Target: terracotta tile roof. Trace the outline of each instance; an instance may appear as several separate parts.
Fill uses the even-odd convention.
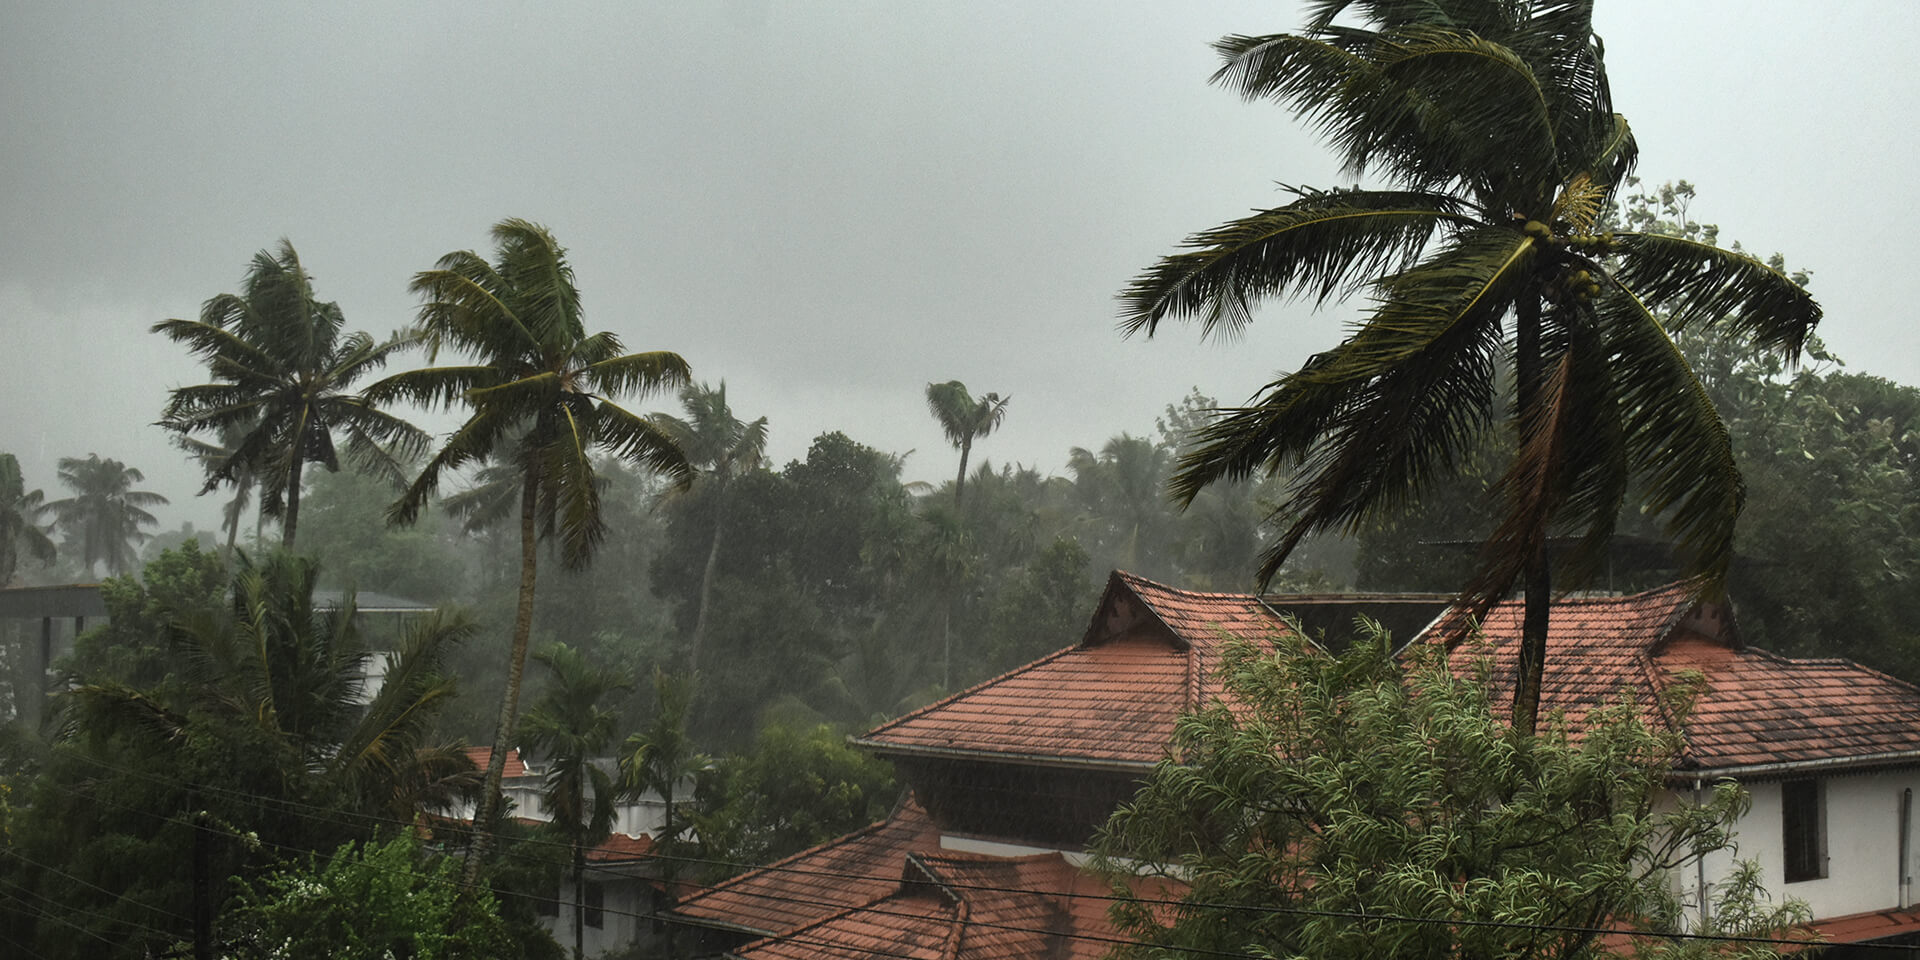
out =
[[[613,833],[605,841],[585,852],[585,860],[594,863],[614,863],[647,859],[651,856],[655,843],[647,836],[635,837],[620,833]]]
[[[1903,910],[1891,909],[1871,911],[1815,921],[1805,926],[1829,943],[1859,943],[1920,932],[1920,908],[1911,908]]]
[[[1542,702],[1545,710],[1563,710],[1575,731],[1587,712],[1626,694],[1642,705],[1650,722],[1672,724],[1654,709],[1658,695],[1694,671],[1705,681],[1683,729],[1688,744],[1678,766],[1683,769],[1722,770],[1774,763],[1845,762],[1920,750],[1920,689],[1850,661],[1835,659],[1791,659],[1740,645],[1731,621],[1717,604],[1697,604],[1684,586],[1674,585],[1631,596],[1563,599],[1555,604],[1551,617]],[[1490,656],[1494,703],[1511,702],[1523,606],[1517,600],[1493,607],[1480,630],[1487,644],[1461,643],[1450,654],[1457,669],[1468,671],[1477,657]],[[1458,621],[1448,617],[1422,636],[1428,643],[1445,639]]]
[[[527,776],[527,770],[518,750],[510,749],[505,758],[503,778],[510,779]],[[491,758],[491,748],[486,746],[468,747],[463,751],[476,770],[485,771]]]
[[[1222,637],[1266,639],[1283,627],[1276,613],[1256,596],[1179,590],[1116,571],[1082,642],[871,730],[856,742],[880,750],[952,751],[1136,765],[1155,763],[1164,755],[1178,714],[1219,694],[1214,672]]]
[[[1077,869],[1060,853],[1007,857],[944,851],[907,855],[900,880],[886,893],[802,927],[746,945],[732,952],[745,960],[794,960],[809,957],[867,960],[876,954],[936,960],[1012,960],[1028,958],[1095,958],[1107,955],[1117,934],[1107,917],[1109,889],[1098,879]]]
[[[903,858],[909,852],[938,850],[939,835],[921,806],[909,796],[884,821],[706,889],[675,906],[676,913],[699,921],[765,935],[782,933],[884,896],[896,888]]]

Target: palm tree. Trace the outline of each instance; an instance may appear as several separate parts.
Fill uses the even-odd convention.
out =
[[[1722,588],[1743,491],[1725,428],[1668,333],[1718,323],[1785,358],[1795,359],[1822,312],[1804,290],[1761,261],[1696,240],[1645,233],[1605,233],[1602,218],[1638,155],[1632,131],[1613,109],[1589,1],[1447,0],[1418,4],[1324,0],[1300,35],[1228,36],[1216,45],[1225,61],[1214,81],[1288,105],[1327,137],[1355,181],[1377,175],[1389,189],[1297,190],[1292,202],[1204,231],[1134,280],[1123,296],[1123,328],[1152,334],[1164,318],[1199,320],[1205,334],[1238,331],[1261,299],[1304,295],[1320,302],[1367,287],[1372,313],[1345,341],[1267,386],[1249,406],[1218,417],[1181,461],[1171,488],[1184,501],[1217,480],[1291,472],[1289,494],[1275,514],[1285,528],[1264,553],[1259,575],[1265,584],[1304,537],[1327,529],[1347,532],[1402,509],[1504,418],[1514,438],[1513,456],[1497,488],[1506,506],[1464,595],[1480,611],[1523,580],[1526,615],[1514,709],[1515,728],[1531,733],[1537,713],[1552,590],[1546,542],[1553,532],[1579,533],[1573,573],[1594,568],[1629,494],[1678,541],[1703,592]],[[1499,415],[1506,383],[1512,383],[1511,415]]]
[[[688,669],[690,677],[698,674],[700,648],[704,636],[722,541],[729,488],[733,479],[758,469],[765,454],[768,420],[763,416],[749,423],[735,417],[726,399],[726,386],[723,380],[717,389],[703,384],[685,386],[679,395],[688,419],[683,420],[664,414],[655,416],[698,472],[694,490],[704,488],[713,510],[713,531],[702,577],[694,626],[689,640]]]
[[[693,683],[689,677],[674,675],[656,666],[653,674],[654,706],[646,727],[626,738],[621,756],[619,788],[623,797],[637,798],[651,791],[663,800],[663,822],[656,849],[664,849],[677,842],[685,822],[677,822],[678,807],[675,793],[678,785],[695,775],[706,762],[696,751],[686,729],[692,703]],[[678,870],[678,859],[668,855],[664,865],[665,890],[671,896]],[[673,926],[669,926],[667,956],[675,955],[672,944]]]
[[[345,433],[349,456],[363,468],[398,478],[403,471],[394,454],[404,457],[425,449],[427,434],[347,390],[361,377],[380,368],[408,342],[397,335],[377,344],[366,332],[341,333],[345,321],[337,303],[319,301],[292,245],[283,238],[276,253],[257,252],[244,281],[244,295],[220,294],[205,302],[198,320],[168,319],[151,329],[185,345],[208,362],[212,382],[173,389],[159,425],[179,433],[241,429],[238,440],[211,471],[202,492],[210,492],[222,483],[240,484],[249,473],[261,480],[263,510],[282,519],[283,546],[292,547],[297,533],[303,466],[313,461],[334,472],[340,467],[333,431]]]
[[[70,546],[75,544],[91,578],[97,564],[104,562],[110,574],[123,574],[133,569],[136,557],[135,547],[149,538],[141,527],[157,525],[157,519],[144,508],[169,503],[164,495],[132,489],[135,483],[145,482],[142,472],[119,461],[90,454],[87,459],[63,458],[58,461],[58,479],[75,495],[47,504]]]
[[[50,511],[41,490],[26,490],[18,461],[13,454],[0,453],[0,588],[9,585],[18,569],[18,562],[23,554],[44,564],[50,563],[55,559],[56,549],[43,520]]]
[[[684,454],[659,424],[625,410],[609,397],[681,386],[689,381],[686,362],[671,352],[623,354],[620,339],[610,332],[585,333],[580,297],[564,251],[544,227],[512,218],[494,225],[495,264],[468,250],[447,254],[434,270],[417,273],[410,288],[425,299],[418,325],[431,364],[447,345],[472,356],[471,365],[429,367],[394,375],[369,388],[367,395],[381,402],[397,398],[446,407],[464,403],[471,413],[388,511],[391,523],[413,523],[447,472],[492,459],[508,462],[519,471],[520,581],[508,672],[494,744],[512,743],[533,615],[538,539],[557,540],[565,567],[584,568],[605,532],[591,451],[596,447],[666,474],[684,487],[693,474]],[[492,844],[491,820],[498,813],[505,749],[494,749],[476,822],[477,838],[467,875],[473,881]]]
[[[219,429],[217,442],[209,442],[184,433],[174,433],[173,438],[176,445],[198,463],[211,482],[218,483],[218,474],[244,442],[251,424],[237,422],[224,425]],[[226,481],[234,490],[234,497],[222,506],[222,521],[227,533],[224,554],[229,557],[234,553],[241,521],[252,502],[259,479],[251,465],[239,464],[234,467]],[[256,540],[261,523],[256,519]]]
[[[1079,446],[1070,449],[1068,466],[1074,477],[1074,497],[1097,533],[1095,539],[1121,565],[1138,572],[1141,565],[1167,559],[1173,516],[1162,490],[1170,466],[1168,449],[1150,440],[1124,433],[1110,438],[1097,454]]]
[[[1009,398],[1002,398],[996,393],[989,393],[975,400],[962,382],[956,380],[943,383],[928,383],[926,397],[930,411],[939,423],[945,436],[961,453],[955,484],[955,504],[956,510],[961,502],[970,451],[974,440],[988,436],[1003,422]]]
[[[582,959],[584,935],[584,868],[586,851],[605,839],[611,831],[615,788],[612,778],[592,761],[606,749],[615,734],[616,715],[601,703],[609,695],[633,686],[625,674],[593,665],[574,648],[555,642],[533,655],[550,669],[550,685],[527,713],[519,738],[522,749],[547,761],[543,807],[568,844],[574,895],[574,960]]]
[[[281,758],[279,766],[290,785],[311,776],[314,789],[343,795],[360,810],[410,821],[420,809],[446,805],[465,755],[452,746],[429,743],[438,712],[455,693],[444,668],[447,653],[472,635],[472,624],[460,615],[437,612],[414,621],[387,660],[380,689],[371,699],[364,696],[368,662],[374,655],[361,634],[354,599],[350,593],[339,607],[317,604],[313,596],[320,565],[303,557],[277,552],[258,564],[238,555],[228,605],[178,616],[170,623],[171,647],[180,657],[179,680],[145,691],[114,681],[84,678],[68,693],[72,731],[102,724],[157,733],[171,749],[195,749],[189,741],[222,729],[201,723],[207,718],[254,727]]]

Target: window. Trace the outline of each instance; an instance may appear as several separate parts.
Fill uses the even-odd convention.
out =
[[[553,896],[534,896],[534,903],[537,915],[544,917],[557,917],[559,912],[557,898]]]
[[[1785,882],[1792,883],[1827,877],[1827,866],[1823,783],[1817,779],[1787,780],[1781,784]]]
[[[585,923],[588,928],[601,929],[604,922],[604,885],[596,882],[587,882],[585,886],[584,907]]]

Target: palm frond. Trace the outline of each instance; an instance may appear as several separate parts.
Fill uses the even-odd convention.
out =
[[[1618,235],[1621,256],[1612,276],[1643,304],[1657,304],[1666,314],[1667,327],[1680,332],[1698,324],[1719,327],[1789,360],[1796,359],[1823,313],[1807,291],[1778,270],[1749,255],[1694,240],[1657,234],[1634,233]]]
[[[614,357],[595,362],[584,368],[582,377],[602,396],[644,396],[657,390],[681,388],[690,382],[690,371],[686,362],[677,354],[665,350]]]
[[[666,478],[677,487],[684,489],[692,482],[694,472],[686,454],[670,429],[653,418],[638,416],[609,401],[601,401],[595,412],[599,443],[622,459],[647,469]]]
[[[1199,319],[1205,335],[1236,332],[1249,322],[1254,302],[1269,297],[1302,296],[1321,303],[1387,271],[1406,268],[1440,229],[1473,225],[1453,198],[1429,193],[1344,190],[1306,193],[1292,203],[1231,222],[1188,238],[1183,244],[1189,251],[1166,257],[1135,280],[1121,296],[1123,331],[1154,333],[1163,318]]]
[[[1729,434],[1710,398],[1665,328],[1634,290],[1615,285],[1596,303],[1618,380],[1627,449],[1638,465],[1643,508],[1659,520],[1680,547],[1689,571],[1711,592],[1718,592],[1732,561],[1735,524],[1744,502],[1744,484],[1733,455]]]

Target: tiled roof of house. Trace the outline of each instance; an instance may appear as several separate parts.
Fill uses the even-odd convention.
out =
[[[503,778],[510,779],[527,776],[527,771],[518,749],[509,749],[505,758]],[[491,758],[491,748],[484,746],[466,748],[464,752],[469,760],[477,770],[485,771]]]
[[[611,834],[601,843],[585,852],[584,859],[591,863],[616,863],[647,859],[651,856],[655,845],[651,838],[644,835],[637,837],[615,832]]]
[[[1178,590],[1125,573],[1115,573],[1082,642],[871,730],[858,742],[882,750],[947,751],[1134,765],[1154,764],[1164,755],[1178,714],[1217,695],[1219,686],[1213,675],[1222,638],[1265,639],[1283,627],[1277,614],[1256,596]]]
[[[927,960],[1024,960],[1031,957],[1075,960],[1105,956],[1117,935],[1107,916],[1109,888],[1056,853],[1008,857],[945,851],[908,855],[901,878],[882,894],[811,924],[743,946],[732,953],[743,960],[798,960],[804,958],[867,960],[877,954]]]
[[[902,860],[907,853],[938,850],[938,833],[919,804],[909,796],[883,821],[709,888],[675,906],[676,913],[699,921],[765,935],[776,934],[819,921],[836,912],[870,902],[892,891],[898,883]]]
[[[1849,661],[1790,659],[1742,646],[1719,604],[1698,604],[1687,586],[1678,584],[1628,596],[1562,598],[1554,604],[1543,693],[1544,709],[1562,711],[1576,731],[1588,711],[1629,695],[1652,723],[1671,723],[1658,709],[1660,697],[1683,671],[1698,671],[1706,680],[1686,724],[1688,746],[1682,768],[1722,770],[1770,763],[1824,761],[1920,751],[1920,689]],[[1218,697],[1218,652],[1223,638],[1265,639],[1283,628],[1279,613],[1289,599],[1178,590],[1130,574],[1115,572],[1082,642],[885,724],[856,741],[880,752],[986,756],[1008,760],[1142,766],[1163,758],[1179,712]],[[1523,605],[1516,601],[1495,605],[1480,626],[1483,642],[1456,644],[1451,655],[1463,671],[1479,656],[1490,656],[1493,702],[1510,702]],[[1449,611],[1420,636],[1429,643],[1460,636],[1463,615]]]
[[[1704,682],[1684,723],[1686,746],[1679,768],[1721,771],[1783,763],[1866,761],[1920,750],[1920,689],[1858,664],[1838,659],[1793,659],[1742,646],[1718,604],[1697,604],[1684,586],[1674,585],[1630,596],[1562,599],[1553,606],[1542,695],[1543,710],[1562,710],[1575,730],[1588,711],[1630,695],[1653,722],[1674,723],[1655,708],[1660,695],[1695,672]],[[1450,654],[1458,670],[1470,669],[1476,658],[1490,657],[1493,702],[1511,702],[1523,607],[1518,601],[1496,605],[1480,627],[1485,644],[1462,643]],[[1450,617],[1428,631],[1424,639],[1435,642],[1457,632]]]

